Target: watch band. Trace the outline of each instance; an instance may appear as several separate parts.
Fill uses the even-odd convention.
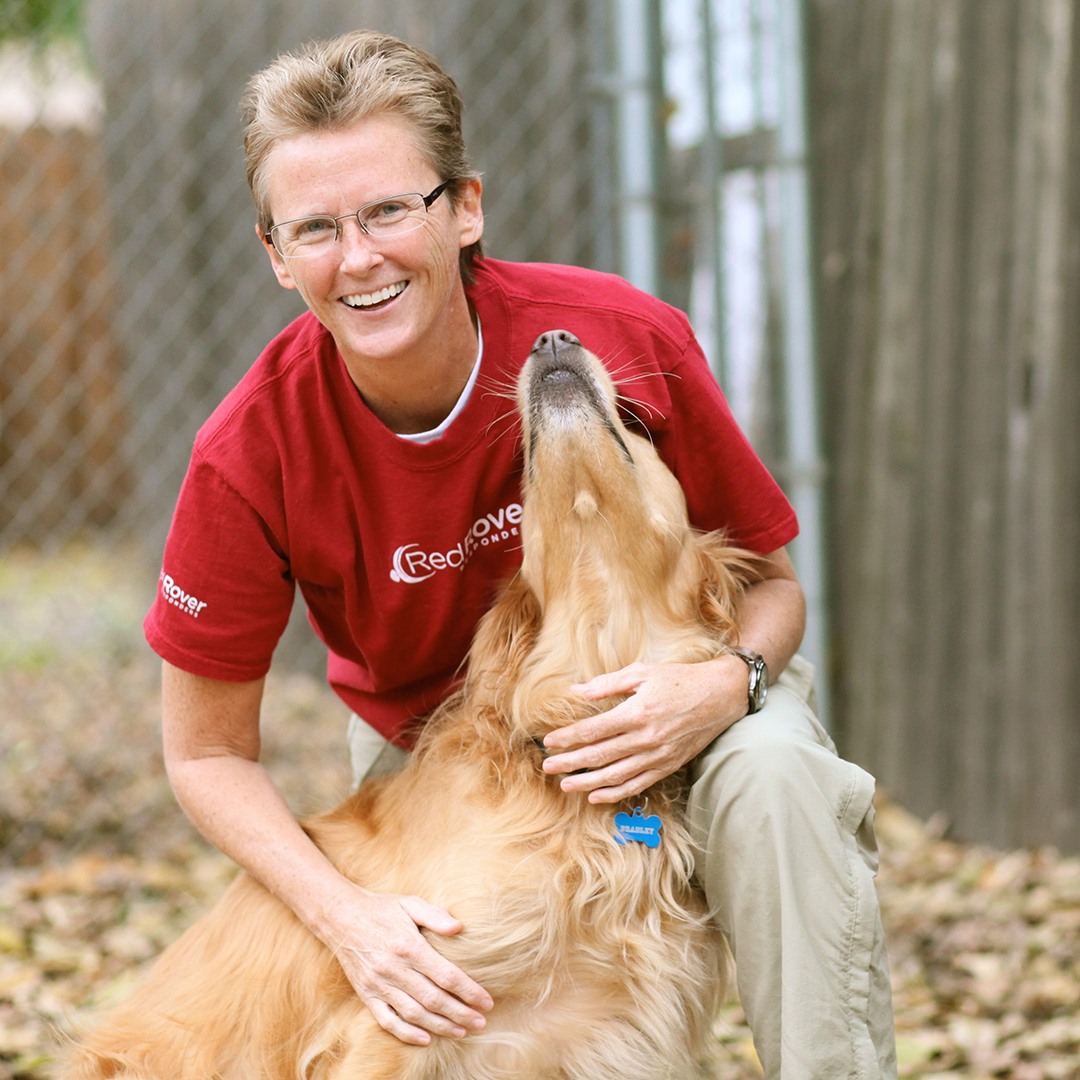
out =
[[[748,690],[748,708],[747,715],[752,715],[760,711],[766,700],[768,688],[768,671],[767,666],[761,654],[741,646],[735,646],[730,650],[747,664],[749,677]]]

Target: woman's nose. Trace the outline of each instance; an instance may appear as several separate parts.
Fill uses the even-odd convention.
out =
[[[383,260],[383,256],[376,243],[360,226],[358,219],[353,215],[340,222],[341,231],[338,243],[342,265],[350,269],[358,267],[365,268],[376,265]]]

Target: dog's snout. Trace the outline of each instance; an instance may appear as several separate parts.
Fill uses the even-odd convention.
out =
[[[541,334],[533,345],[533,353],[544,352],[549,352],[553,355],[557,355],[560,350],[572,346],[581,347],[581,342],[577,337],[568,331],[560,329],[556,329]]]

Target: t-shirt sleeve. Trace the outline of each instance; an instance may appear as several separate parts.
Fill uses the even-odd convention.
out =
[[[732,542],[764,555],[789,543],[798,533],[798,522],[793,507],[737,423],[695,337],[691,334],[669,384],[674,414],[670,430],[674,444],[665,454],[685,491],[691,523],[704,530],[723,529]]]
[[[165,661],[193,674],[229,681],[247,681],[261,678],[269,669],[273,651],[287,623],[291,611],[294,587],[285,553],[266,522],[243,495],[234,489],[212,464],[200,458],[196,450],[181,490],[167,541],[155,600],[143,624],[148,643]]]

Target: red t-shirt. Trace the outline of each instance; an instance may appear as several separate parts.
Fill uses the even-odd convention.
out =
[[[149,644],[168,662],[197,675],[234,682],[264,676],[300,585],[312,625],[329,649],[328,679],[345,703],[385,736],[408,746],[408,726],[444,698],[467,651],[476,623],[520,563],[520,453],[512,403],[505,394],[541,332],[566,328],[602,359],[639,405],[633,409],[685,489],[691,521],[701,529],[726,528],[733,542],[764,553],[787,544],[798,532],[793,510],[736,425],[683,314],[610,275],[568,267],[481,260],[467,294],[480,320],[484,344],[479,378],[464,408],[441,437],[426,444],[397,438],[367,409],[324,327],[307,312],[276,337],[198,433],[167,541],[157,596],[144,624]]]

